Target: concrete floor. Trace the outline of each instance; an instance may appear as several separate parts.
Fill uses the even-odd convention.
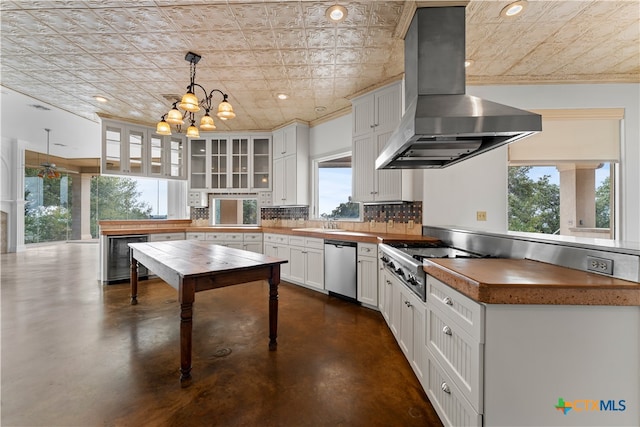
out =
[[[2,342],[1,353],[1,426],[437,426],[442,425],[379,312],[286,283],[280,285],[279,345],[276,352],[268,352],[267,284],[261,281],[200,293],[196,296],[194,320],[193,383],[187,390],[179,386],[179,310],[174,289],[159,280],[141,281],[138,306],[129,305],[129,284],[103,286],[97,282],[98,245],[90,242],[34,247],[17,254],[1,255]]]

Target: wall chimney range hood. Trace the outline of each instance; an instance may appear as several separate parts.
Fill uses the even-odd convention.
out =
[[[405,94],[406,110],[397,129],[393,133],[376,161],[376,169],[402,169],[443,168],[500,146],[541,131],[541,116],[533,113],[465,94],[465,8],[461,6],[418,8],[405,38]]]

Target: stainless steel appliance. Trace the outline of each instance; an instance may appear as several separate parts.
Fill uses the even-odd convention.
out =
[[[331,294],[347,298],[354,301],[357,301],[357,256],[356,252],[357,242],[352,242],[332,240],[325,240],[324,253],[325,289]]]
[[[423,260],[426,258],[479,258],[484,257],[483,255],[436,244],[420,243],[406,244],[401,243],[397,244],[380,244],[379,248],[381,252],[381,260],[390,272],[424,301],[426,301],[426,275],[423,269]]]
[[[148,235],[126,235],[124,236],[108,236],[107,274],[106,283],[111,284],[130,280],[130,252],[129,243],[148,242]],[[138,275],[139,279],[147,278],[149,273],[146,267],[139,265],[138,270]]]
[[[417,10],[405,38],[405,88],[406,110],[397,129],[393,133],[376,161],[376,168],[442,168],[489,150],[525,137],[542,130],[540,115],[465,94],[466,89],[465,72],[465,6],[452,6],[448,7],[424,7]]]

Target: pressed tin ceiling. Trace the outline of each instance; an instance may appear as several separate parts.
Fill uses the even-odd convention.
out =
[[[167,97],[184,94],[189,78],[189,64],[183,58],[189,50],[203,56],[197,67],[196,81],[209,90],[216,88],[228,93],[238,117],[224,123],[217,119],[218,130],[270,130],[295,119],[311,122],[350,108],[349,96],[401,77],[403,70],[403,36],[417,4],[412,1],[290,1],[119,0],[1,1],[1,85],[97,122],[99,116],[125,117],[152,125],[171,107]],[[475,62],[467,71],[467,85],[626,82],[640,82],[640,1],[530,1],[523,14],[510,19],[499,16],[507,1],[470,1],[466,8],[467,57]],[[336,3],[348,8],[347,19],[337,24],[326,21],[325,10]],[[109,99],[106,104],[94,100],[95,95]],[[278,93],[288,94],[288,100],[278,100]],[[430,2],[417,2],[422,7]]]

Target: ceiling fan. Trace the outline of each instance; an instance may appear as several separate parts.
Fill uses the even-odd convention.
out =
[[[46,177],[47,178],[54,179],[60,178],[61,175],[57,168],[55,164],[49,162],[49,149],[50,139],[49,141],[50,133],[50,129],[46,128],[44,129],[47,133],[47,158],[45,162],[40,164],[41,169],[38,173],[38,177],[42,178]]]

